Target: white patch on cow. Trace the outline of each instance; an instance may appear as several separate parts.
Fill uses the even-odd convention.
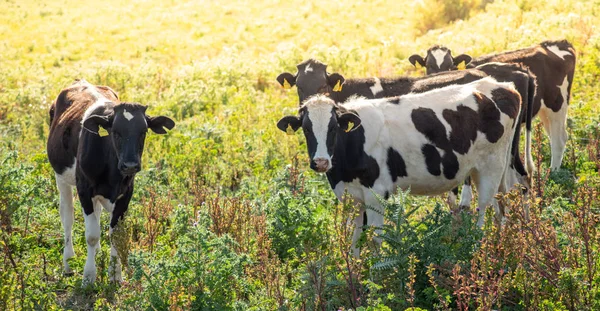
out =
[[[98,196],[94,196],[93,199],[94,200],[101,204],[102,207],[108,212],[112,213],[114,208],[115,204],[108,199],[100,195],[96,195]]]
[[[471,202],[472,198],[472,189],[471,185],[464,184],[462,188],[461,197],[461,199],[459,205],[461,207],[470,207]]]
[[[310,67],[310,64],[307,64],[304,71],[306,73],[314,71],[312,70],[314,69]]]
[[[105,106],[107,103],[111,102],[110,100],[105,97],[99,92],[97,90],[95,86],[90,84],[86,81],[83,81],[88,84],[87,92],[88,90],[92,96],[96,99],[95,103],[88,107],[84,113],[81,123],[83,125],[83,123],[101,107]],[[82,128],[79,135],[80,137],[83,130],[83,126],[82,127]]]
[[[432,56],[433,56],[439,69],[441,66],[448,51],[446,50],[438,49],[436,49],[431,51]]]
[[[75,175],[76,171],[77,159],[75,158],[74,157],[72,166],[65,169],[62,174],[56,174],[56,179],[71,186],[75,186],[76,184],[76,179]]]
[[[564,51],[560,50],[558,46],[554,45],[551,46],[548,46],[547,49],[559,57],[564,60],[564,57],[568,55],[571,56],[573,55],[568,51]]]
[[[375,77],[376,78],[373,78],[375,82],[373,86],[370,87],[370,89],[373,95],[376,96],[378,93],[383,91],[383,87],[382,87],[380,79]]]
[[[129,112],[125,109],[124,108],[123,115],[128,121],[129,121],[135,117]]]
[[[342,201],[343,200],[343,196],[345,192],[345,183],[340,181],[334,188],[334,193],[338,199],[338,200]]]
[[[569,85],[568,78],[565,74],[565,77],[562,84],[557,86],[560,89],[562,97],[563,97],[563,105],[567,105],[568,101],[568,87]]]
[[[331,155],[328,153],[326,144],[327,138],[327,133],[330,120],[332,116],[333,101],[324,97],[317,97],[308,100],[304,106],[307,108],[308,115],[307,116],[310,120],[312,124],[312,131],[315,137],[317,146],[316,147],[316,151],[312,160],[319,159],[324,159],[329,161],[328,169],[330,169],[332,165],[331,160]]]

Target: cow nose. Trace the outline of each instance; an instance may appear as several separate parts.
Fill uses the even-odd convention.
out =
[[[139,162],[122,162],[119,169],[125,175],[132,175],[140,171],[141,170],[141,166]]]
[[[316,158],[313,160],[314,164],[314,169],[318,172],[322,172],[320,173],[326,172],[329,168],[329,160],[324,158]]]

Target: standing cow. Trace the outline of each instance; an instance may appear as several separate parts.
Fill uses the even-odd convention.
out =
[[[463,54],[453,57],[450,49],[437,45],[430,48],[425,58],[415,54],[408,59],[416,67],[426,67],[426,74],[435,73],[463,68],[470,68],[492,62],[512,63],[519,64],[527,68],[536,77],[537,83],[536,94],[534,98],[532,116],[539,116],[550,139],[552,156],[551,163],[551,169],[560,169],[568,135],[566,129],[567,114],[576,61],[576,53],[572,45],[566,40],[559,41],[545,41],[537,45],[528,48],[483,56],[473,59],[468,55]]]
[[[366,78],[356,79],[346,79],[338,73],[328,74],[327,65],[317,60],[309,59],[297,65],[297,74],[292,74],[287,72],[281,73],[276,79],[285,89],[296,85],[300,105],[308,98],[316,94],[326,94],[337,103],[342,103],[354,96],[360,96],[373,99],[391,97],[412,93],[420,93],[454,84],[464,84],[478,80],[488,76],[492,73],[495,79],[514,83],[524,102],[523,111],[532,104],[535,87],[534,80],[527,71],[515,65],[505,64],[489,64],[481,68],[458,71],[423,77]],[[527,132],[526,154],[527,168],[524,168],[519,155],[520,127],[515,133],[513,144],[513,156],[511,163],[518,174],[511,180],[529,186],[528,172],[533,171],[533,163],[531,159],[530,140],[530,131]],[[460,202],[461,207],[469,207],[471,200],[471,191],[470,182],[467,178]],[[454,209],[458,189],[456,187],[449,195],[448,204]],[[531,125],[531,116],[521,112],[522,117],[527,124]]]
[[[511,144],[519,120],[521,98],[512,83],[500,83],[489,77],[464,85],[452,85],[422,93],[383,99],[354,98],[341,105],[324,95],[316,95],[306,100],[300,108],[298,116],[285,116],[278,122],[277,127],[285,132],[302,128],[306,139],[311,169],[326,173],[328,180],[338,199],[342,199],[344,191],[348,191],[360,205],[353,238],[354,252],[359,255],[356,246],[365,212],[368,225],[382,226],[383,222],[383,212],[376,195],[386,198],[399,187],[418,195],[436,195],[450,190],[462,182],[467,176],[472,176],[479,192],[479,210],[478,225],[482,227],[486,207],[494,201],[493,195],[509,187],[504,182],[504,176],[509,167]],[[376,210],[366,209],[361,203],[372,207]]]
[[[79,198],[84,214],[87,249],[87,258],[84,270],[84,281],[93,283],[96,277],[95,256],[100,247],[100,216],[102,208],[111,213],[110,230],[111,234],[127,210],[133,193],[135,174],[141,170],[141,160],[147,129],[159,134],[167,133],[164,128],[173,129],[175,122],[166,116],[150,117],[145,112],[147,107],[136,103],[121,103],[116,93],[108,87],[93,85],[84,80],[79,80],[61,92],[50,110],[51,123],[47,147],[49,161],[55,171],[56,181],[60,194],[60,213],[64,231],[64,244],[63,263],[66,274],[73,273],[67,260],[74,256],[72,233],[74,214],[72,186],[76,186]],[[114,262],[109,269],[110,280],[121,281],[121,268],[115,247],[111,242],[111,257]]]

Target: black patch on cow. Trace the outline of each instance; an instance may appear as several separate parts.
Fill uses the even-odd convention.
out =
[[[62,144],[64,149],[69,149],[69,143],[71,140],[71,132],[72,128],[69,126],[65,128],[62,137]]]
[[[484,95],[480,93],[474,93],[474,96],[478,104],[479,108],[479,125],[478,127],[481,132],[485,134],[488,141],[492,143],[496,143],[502,136],[504,132],[504,128],[500,121],[500,112],[493,101]]]
[[[442,161],[444,176],[448,179],[454,179],[459,169],[459,165],[458,160],[456,156],[453,151],[446,151],[443,157],[442,156]]]
[[[422,107],[412,110],[411,117],[416,129],[424,135],[434,145],[426,145],[422,147],[422,151],[425,157],[426,164],[429,172],[433,175],[440,176],[440,162],[443,167],[444,176],[448,179],[453,179],[458,171],[459,165],[458,160],[454,152],[451,144],[447,137],[446,129],[437,117],[432,109]],[[444,151],[443,158],[437,150],[436,147]]]
[[[447,123],[448,122],[451,127],[450,140],[450,144],[454,150],[460,154],[466,154],[477,137],[477,130],[478,126],[477,117],[477,112],[470,108],[463,105],[459,105],[456,111],[448,109],[445,109],[442,114]]]
[[[402,157],[397,151],[391,147],[388,149],[387,160],[387,164],[393,183],[400,177],[406,177],[407,175],[405,162]]]
[[[519,106],[514,104],[516,102],[520,102],[519,95],[516,93],[506,89],[499,88],[492,90],[491,95],[492,95],[492,99],[496,104],[500,111],[506,114],[512,118],[512,119],[516,119],[518,115],[519,111]]]
[[[386,191],[384,195],[384,199],[387,200],[388,200],[390,196],[390,192],[388,191]]]
[[[341,129],[338,129],[336,142],[332,160],[332,169],[326,174],[332,188],[334,188],[341,181],[348,183],[353,181],[358,178],[361,185],[372,188],[380,173],[380,168],[375,159],[364,152],[365,136],[363,127],[360,127],[355,130],[347,133]]]
[[[413,110],[411,114],[412,120],[417,130],[426,136],[429,141],[433,142],[435,146],[439,148],[444,150],[448,149],[449,145],[446,135],[446,130],[444,126],[438,118],[433,110],[428,108],[424,108],[420,107]]]
[[[395,97],[393,98],[389,98],[388,101],[389,103],[398,105],[399,103],[400,105],[400,99],[399,97]]]
[[[441,157],[437,149],[434,145],[428,144],[424,144],[421,150],[425,158],[425,162],[428,170],[432,175],[437,176],[441,175],[441,170],[440,166],[441,162]]]

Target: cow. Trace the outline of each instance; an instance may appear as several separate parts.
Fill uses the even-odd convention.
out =
[[[74,256],[72,236],[72,228],[74,220],[73,194],[72,190],[75,185],[84,214],[87,249],[87,258],[83,275],[85,282],[94,283],[96,278],[95,255],[100,249],[100,215],[103,208],[111,214],[109,233],[112,233],[126,212],[133,193],[135,174],[141,170],[141,160],[147,129],[159,134],[165,134],[167,129],[172,129],[175,124],[170,118],[163,116],[152,117],[146,114],[147,107],[137,103],[120,102],[118,94],[109,87],[93,85],[84,80],[79,80],[62,90],[50,109],[51,124],[47,145],[48,159],[55,173],[57,187],[60,195],[60,214],[64,232],[64,243],[63,262],[65,274],[73,274],[67,260]],[[109,270],[110,280],[115,281],[122,281],[121,267],[114,244],[111,242],[111,264]]]
[[[285,89],[296,85],[300,104],[309,97],[316,94],[326,94],[337,103],[343,103],[352,96],[361,96],[369,99],[392,97],[412,93],[420,93],[452,84],[465,84],[485,77],[493,73],[496,78],[502,81],[513,82],[524,101],[523,109],[531,105],[535,87],[533,79],[527,71],[515,65],[505,64],[490,64],[479,68],[445,73],[424,77],[365,78],[357,79],[346,79],[339,73],[328,74],[326,64],[314,59],[309,59],[297,65],[297,73],[282,72],[276,79]],[[513,178],[514,183],[520,183],[528,187],[530,183],[528,173],[533,171],[533,162],[530,149],[531,133],[527,131],[526,158],[527,168],[523,167],[519,154],[520,129],[517,129],[513,143],[513,155],[512,163],[518,175]],[[470,206],[472,193],[469,179],[467,179],[463,188],[461,199],[459,205],[462,209]],[[454,209],[458,191],[456,187],[448,196],[448,202],[451,208]],[[526,128],[530,129],[531,120],[528,114],[520,113],[529,126]]]
[[[340,105],[324,94],[313,95],[300,106],[298,115],[285,116],[277,122],[277,127],[284,132],[296,131],[302,127],[306,141],[311,169],[325,174],[337,198],[341,200],[346,190],[358,204],[360,212],[356,218],[353,239],[354,254],[358,255],[357,243],[366,212],[366,225],[383,225],[383,212],[377,196],[387,198],[399,188],[408,189],[415,195],[436,195],[450,190],[462,182],[467,176],[472,176],[479,193],[479,212],[477,224],[482,227],[486,207],[492,203],[496,209],[496,215],[501,216],[493,195],[500,191],[505,191],[508,187],[505,176],[511,155],[511,142],[519,123],[521,98],[512,83],[498,82],[489,76],[464,85],[451,85],[421,93],[414,93],[390,98],[378,99],[352,98]],[[372,207],[366,210],[364,205]]]
[[[537,45],[528,48],[483,56],[473,59],[468,55],[463,54],[453,57],[450,49],[437,45],[428,49],[425,59],[416,54],[409,57],[409,61],[418,68],[425,67],[428,74],[464,68],[471,68],[492,62],[513,63],[526,67],[537,80],[536,94],[534,98],[532,116],[534,117],[538,115],[550,139],[552,157],[550,166],[551,170],[557,169],[561,166],[568,136],[566,126],[568,107],[576,62],[576,52],[572,45],[567,40],[545,41]]]

